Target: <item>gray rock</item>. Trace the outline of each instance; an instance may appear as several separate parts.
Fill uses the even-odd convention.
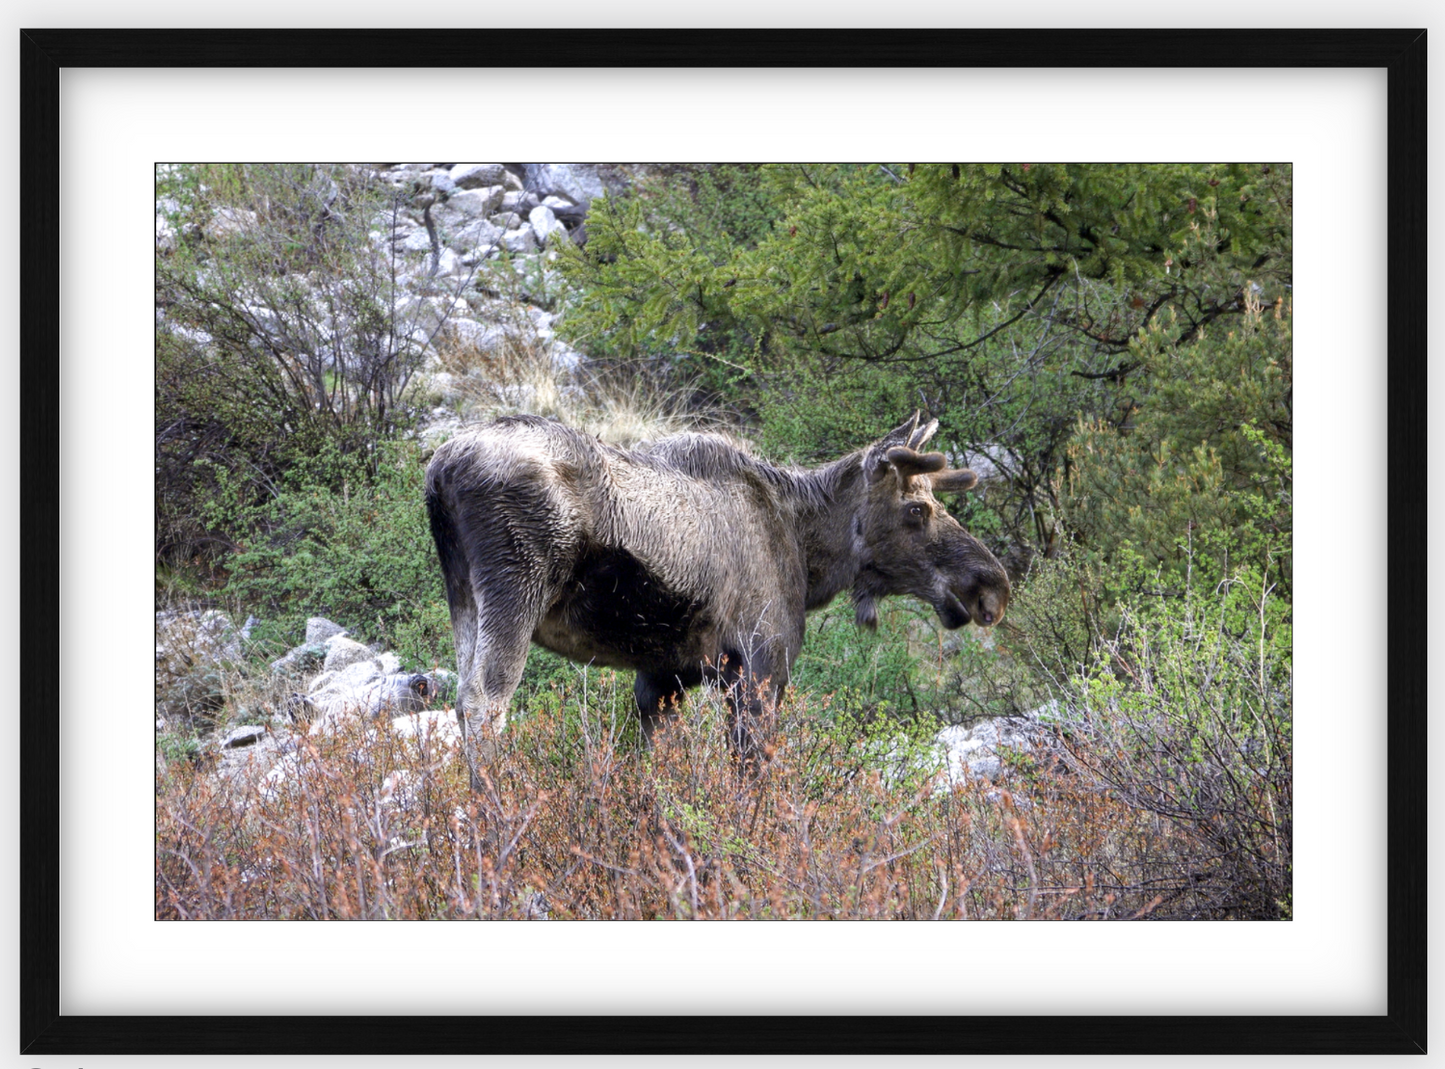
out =
[[[376,655],[371,649],[360,643],[345,637],[336,637],[330,641],[323,667],[328,671],[338,670],[360,662],[372,661]]]
[[[269,769],[257,785],[256,789],[259,799],[266,802],[278,800],[288,789],[293,787],[300,771],[301,763],[298,754],[290,753],[281,757],[273,767]]]
[[[203,229],[204,236],[214,241],[222,241],[237,237],[255,229],[259,222],[257,213],[249,210],[227,207],[220,207],[215,210]]]
[[[428,252],[431,248],[431,239],[424,226],[414,226],[403,230],[399,228],[393,240],[394,244],[398,251],[415,253],[420,252]]]
[[[1056,698],[1023,714],[1024,719],[1038,722],[1042,724],[1056,724],[1061,725],[1083,723],[1087,718],[1083,716],[1077,711],[1061,704]]]
[[[307,695],[298,693],[291,693],[283,699],[277,712],[273,717],[273,721],[280,723],[305,723],[314,720],[318,714],[314,704]]]
[[[578,205],[587,206],[593,199],[604,195],[605,189],[595,166],[588,164],[527,164],[523,178],[525,189],[543,195],[559,195]]]
[[[516,173],[509,169],[505,169],[503,175],[503,185],[509,192],[514,191],[521,192],[524,188],[522,180]]]
[[[438,446],[463,430],[463,423],[460,417],[443,415],[437,416],[434,411],[432,423],[423,428],[418,428],[417,434],[421,447],[422,460],[428,460]]]
[[[489,249],[497,245],[502,240],[503,234],[502,229],[486,219],[477,219],[452,232],[447,239],[447,246],[460,253],[464,254],[481,249]]]
[[[214,775],[223,782],[228,781],[232,788],[247,793],[257,786],[282,755],[282,749],[277,735],[263,731],[260,735],[234,746],[225,745],[219,748],[216,755],[218,759],[214,767]]]
[[[436,270],[436,278],[448,278],[463,274],[469,270],[456,251],[448,247],[441,250]]]
[[[320,714],[310,727],[311,734],[317,734],[333,730],[344,720],[353,716],[368,720],[379,717],[394,718],[424,711],[440,692],[437,681],[423,673],[393,673],[385,675],[376,674],[362,683],[352,683],[343,673],[331,680],[324,690],[307,695],[312,711]]]
[[[522,227],[522,216],[515,211],[503,211],[490,216],[490,222],[504,230],[513,230]]]
[[[1003,769],[1003,755],[1008,751],[1026,753],[1034,751],[1038,728],[1037,722],[1024,717],[986,719],[967,728],[957,725],[943,728],[936,737],[936,744],[944,761],[950,784],[973,778],[996,778]]]
[[[523,919],[544,921],[549,919],[550,905],[545,896],[542,892],[532,892],[526,896],[522,903]]]
[[[177,324],[167,324],[167,328],[173,336],[183,339],[199,348],[205,348],[211,345],[214,337],[207,332]]]
[[[504,200],[504,189],[499,185],[461,191],[448,198],[446,209],[471,218],[478,218],[487,216],[498,210]]]
[[[346,633],[346,629],[329,619],[317,616],[308,618],[306,622],[305,645],[309,646],[318,645],[332,638]]]
[[[308,643],[291,649],[287,654],[271,662],[270,669],[274,677],[295,677],[316,671],[321,668],[329,647],[324,643]]]
[[[535,232],[530,226],[519,229],[507,231],[502,238],[502,245],[510,252],[516,254],[524,254],[536,252],[538,247]]]
[[[984,482],[1003,477],[1020,469],[1021,463],[1018,455],[999,443],[987,443],[975,450],[949,457],[951,466],[972,469],[978,476],[980,481]]]
[[[470,310],[464,301],[450,297],[436,296],[416,297],[400,298],[397,303],[396,319],[399,329],[420,333],[424,340],[455,315],[464,315]]]
[[[565,235],[565,228],[559,223],[555,214],[551,208],[541,204],[529,213],[529,221],[540,245],[545,245],[556,230],[563,230]]]
[[[344,686],[358,686],[370,681],[378,674],[379,668],[374,660],[357,661],[338,670],[326,670],[319,673],[310,680],[308,691],[311,695],[324,695],[339,679]]]
[[[158,251],[169,253],[174,251],[177,246],[178,239],[176,230],[162,214],[157,213],[155,227],[155,245]]]
[[[407,770],[394,770],[384,777],[376,799],[382,806],[394,806],[407,810],[414,804],[416,775]]]
[[[241,634],[225,614],[215,610],[180,611],[161,611],[156,613],[156,651],[157,673],[183,674],[194,667],[238,660],[241,654]]]
[[[448,320],[442,329],[441,336],[452,344],[461,347],[472,348],[484,351],[493,345],[500,333],[493,324],[483,324],[474,319],[463,317],[457,317]]]
[[[392,718],[391,723],[393,733],[402,738],[419,740],[425,742],[434,740],[446,744],[460,743],[462,736],[460,725],[455,712],[448,710],[424,710],[419,712]]]
[[[574,372],[584,363],[586,358],[582,354],[565,343],[554,339],[551,344],[551,360],[553,365],[557,370],[569,373]]]
[[[237,728],[230,732],[221,744],[223,749],[232,749],[254,745],[267,734],[267,728],[262,725],[249,725]]]
[[[464,190],[482,187],[501,185],[505,179],[505,171],[501,164],[458,164],[451,168],[449,176],[456,186]]]
[[[375,658],[355,661],[341,668],[322,672],[313,678],[308,689],[309,695],[318,700],[327,700],[328,696],[333,693],[345,695],[374,681],[380,674],[380,668]]]

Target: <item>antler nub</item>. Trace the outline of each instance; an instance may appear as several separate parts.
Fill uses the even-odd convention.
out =
[[[935,490],[960,490],[970,488],[977,479],[970,472],[942,472],[946,464],[946,457],[939,452],[921,453],[920,449],[938,430],[939,422],[935,418],[922,423],[922,410],[916,410],[911,419],[889,433],[868,452],[865,464],[869,480],[875,481],[886,476],[891,469],[896,469],[904,481],[915,475],[932,475],[932,485]]]
[[[913,475],[930,473],[939,471],[945,467],[946,461],[944,454],[936,452],[928,453],[920,453],[912,448],[903,446],[895,446],[887,450],[887,460],[906,478]]]
[[[978,475],[970,469],[953,469],[932,475],[930,479],[930,485],[933,492],[938,493],[961,492],[972,488],[978,483]]]

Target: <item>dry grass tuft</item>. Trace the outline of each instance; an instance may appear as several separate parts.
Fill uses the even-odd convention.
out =
[[[691,391],[672,382],[664,370],[641,365],[603,365],[587,362],[573,367],[558,358],[536,337],[526,316],[518,311],[513,323],[484,342],[454,339],[439,346],[441,369],[451,376],[461,403],[461,413],[467,421],[483,422],[507,415],[527,414],[553,418],[613,444],[628,445],[703,426],[721,424],[721,414],[693,410],[690,405]]]

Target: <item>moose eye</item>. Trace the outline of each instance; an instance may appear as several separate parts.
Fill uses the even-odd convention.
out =
[[[906,514],[911,522],[920,523],[925,519],[926,511],[923,505],[915,503],[909,506]]]

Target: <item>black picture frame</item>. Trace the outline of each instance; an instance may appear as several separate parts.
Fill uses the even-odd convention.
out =
[[[471,67],[488,49],[467,30],[39,30],[21,30],[21,612],[21,781],[20,1052],[27,1055],[228,1054],[909,1053],[1160,1054],[1424,1052],[1426,1045],[1426,175],[1426,35],[1424,30],[952,30],[786,31],[548,30],[548,62],[584,66],[680,66],[675,57],[706,57],[707,66],[1023,67],[1383,67],[1388,69],[1388,737],[1387,1010],[1382,1016],[769,1017],[741,1021],[727,1017],[380,1017],[74,1016],[60,1013],[60,471],[60,74],[74,67]]]

